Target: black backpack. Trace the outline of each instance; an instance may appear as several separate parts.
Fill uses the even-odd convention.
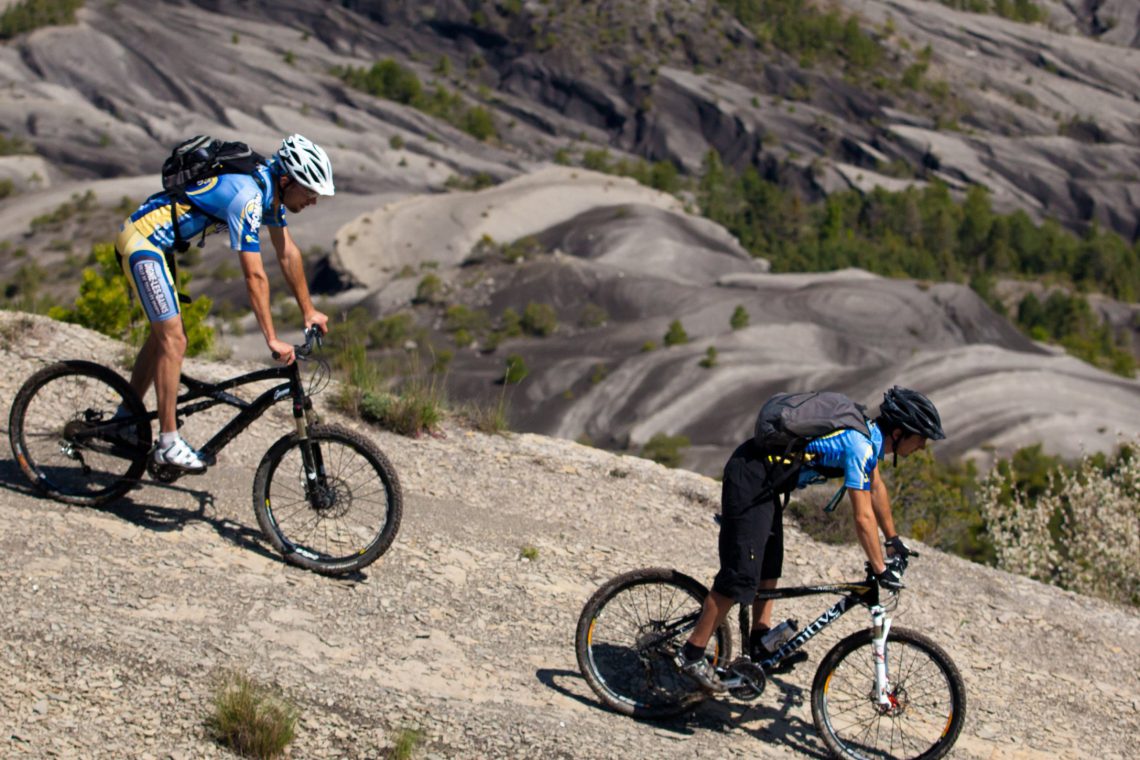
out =
[[[198,135],[179,144],[165,161],[162,168],[163,187],[173,200],[190,203],[185,189],[193,183],[216,176],[235,173],[252,175],[264,193],[264,184],[256,171],[259,165],[265,164],[267,159],[242,142],[228,142],[204,135]],[[189,248],[189,243],[181,236],[173,202],[171,208],[172,224],[175,241],[173,247],[176,252],[183,253]]]
[[[754,443],[761,453],[770,458],[771,465],[768,469],[768,484],[775,493],[785,493],[785,505],[792,490],[786,486],[794,483],[804,459],[804,449],[814,439],[841,429],[855,429],[870,437],[864,406],[839,393],[826,391],[794,393],[779,393],[771,397],[761,408],[755,426]],[[829,506],[833,509],[839,498],[835,498]]]

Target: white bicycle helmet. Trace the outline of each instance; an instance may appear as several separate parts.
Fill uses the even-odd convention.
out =
[[[331,162],[325,152],[318,146],[300,134],[294,134],[284,139],[277,155],[290,177],[303,186],[322,196],[333,196],[335,192]]]

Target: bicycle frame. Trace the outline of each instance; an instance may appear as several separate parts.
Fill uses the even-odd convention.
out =
[[[297,425],[298,433],[302,438],[306,437],[307,413],[311,408],[311,403],[304,391],[297,361],[288,366],[266,368],[218,383],[206,383],[182,374],[181,381],[189,390],[177,398],[176,416],[189,416],[221,404],[236,407],[240,411],[200,448],[201,453],[212,460],[229,443],[270,408],[288,396],[293,399],[293,415]],[[247,402],[229,393],[230,389],[266,380],[279,378],[288,380],[265,391],[252,402]],[[145,418],[149,421],[157,418],[157,412],[149,412]],[[206,399],[195,403],[187,403],[199,398]]]
[[[891,708],[886,642],[891,623],[887,608],[881,604],[879,584],[870,575],[863,582],[757,590],[756,599],[763,600],[787,599],[829,593],[845,594],[837,602],[800,630],[770,657],[758,663],[766,673],[855,606],[868,606],[872,619],[872,648],[875,667],[875,694],[877,703],[884,709]],[[751,628],[750,623],[749,605],[739,605],[739,623],[742,642],[747,642]],[[731,689],[744,680],[730,675],[723,680]],[[741,659],[750,660],[747,650]]]
[[[308,418],[312,405],[304,390],[297,361],[287,366],[269,367],[217,383],[207,383],[182,374],[180,380],[189,389],[176,399],[176,417],[183,418],[222,404],[234,407],[240,410],[199,450],[211,463],[220,451],[271,407],[287,397],[293,399],[293,413],[300,437],[306,438]],[[157,419],[158,411],[150,411],[143,415],[118,417],[89,427],[76,437],[81,438],[97,438],[125,429],[129,429],[144,421],[150,423]],[[247,402],[228,392],[232,389],[253,383],[281,378],[287,381],[265,391],[252,402]]]

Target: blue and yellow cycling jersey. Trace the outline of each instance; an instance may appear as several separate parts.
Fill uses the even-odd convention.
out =
[[[279,204],[275,214],[273,188],[278,170],[274,159],[257,170],[261,185],[249,174],[226,174],[206,179],[189,186],[185,192],[191,203],[179,202],[175,204],[180,235],[183,240],[189,240],[205,232],[209,234],[228,229],[231,249],[243,252],[260,252],[259,230],[262,224],[279,227],[286,226],[284,206]],[[123,228],[130,224],[156,248],[166,251],[171,248],[175,239],[171,214],[172,199],[165,191],[149,197],[124,223]]]
[[[875,423],[868,421],[869,437],[858,430],[844,429],[811,441],[805,448],[805,461],[800,471],[797,485],[798,489],[842,474],[845,486],[849,489],[869,491],[871,474],[882,454],[883,435]]]

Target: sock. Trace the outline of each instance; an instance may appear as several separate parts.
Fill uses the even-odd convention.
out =
[[[176,443],[179,437],[178,431],[168,432],[160,432],[158,443],[159,447],[163,449],[168,448]]]
[[[705,649],[703,647],[699,647],[690,642],[686,642],[682,649],[682,653],[685,660],[691,662],[703,657],[705,653]]]
[[[763,637],[770,631],[770,627],[762,624],[759,624],[752,628],[749,639],[751,647],[763,647],[762,641]]]

